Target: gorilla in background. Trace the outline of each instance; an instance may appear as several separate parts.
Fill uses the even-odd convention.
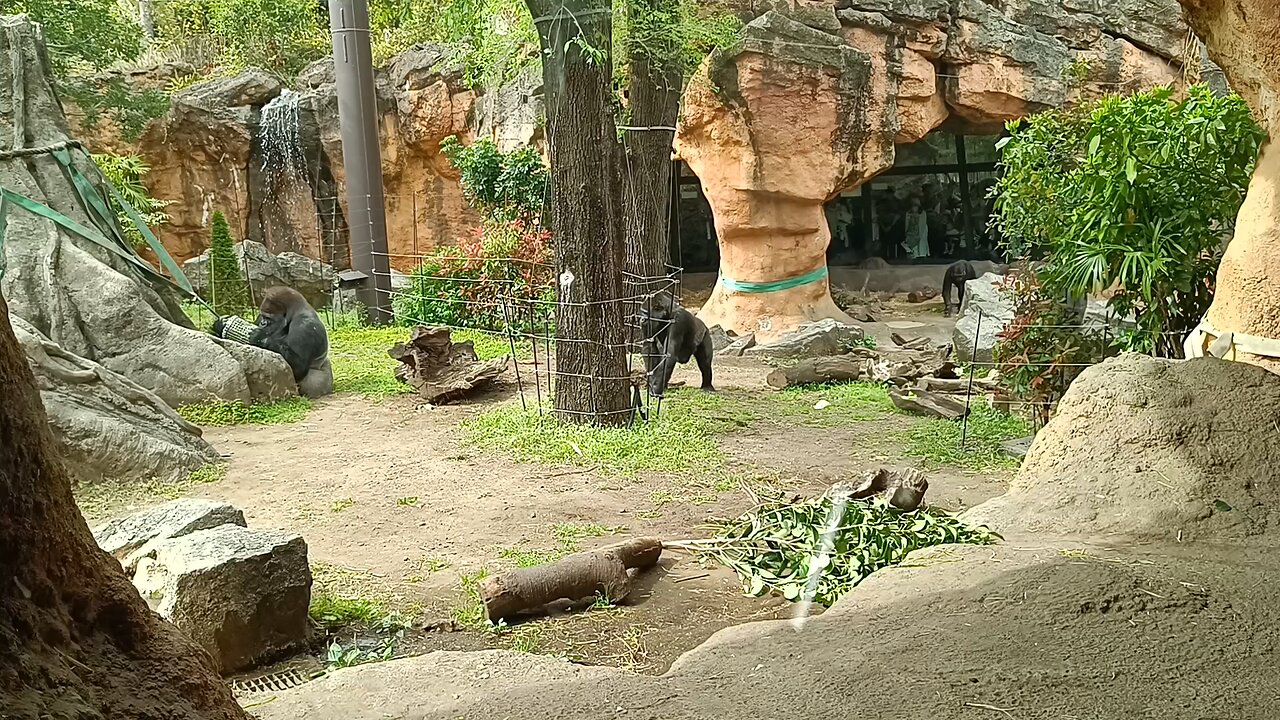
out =
[[[641,326],[645,336],[644,353],[650,393],[653,397],[663,397],[676,364],[688,363],[691,358],[696,358],[702,377],[701,390],[713,391],[712,374],[713,342],[704,323],[677,303],[668,291],[659,291],[647,299],[640,309]]]
[[[327,330],[316,312],[299,292],[289,287],[273,287],[265,292],[260,306],[257,326],[248,336],[248,343],[281,355],[289,365],[302,395],[313,398],[333,393],[333,379],[331,366],[327,356],[328,346]],[[224,336],[226,320],[221,318],[214,325],[213,334]]]

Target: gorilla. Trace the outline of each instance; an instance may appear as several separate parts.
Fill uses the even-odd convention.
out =
[[[273,287],[265,292],[259,310],[258,324],[248,338],[249,344],[274,352],[282,356],[289,365],[302,395],[313,398],[333,393],[333,376],[327,353],[328,345],[327,330],[316,312],[298,291],[285,287]],[[214,328],[214,334],[220,334],[221,318]]]
[[[942,286],[942,295],[944,303],[944,316],[948,317],[952,314],[951,291],[953,287],[957,289],[957,299],[954,307],[958,313],[963,302],[966,282],[977,278],[977,273],[972,263],[966,260],[961,260],[949,266],[945,271]]]
[[[640,310],[641,327],[644,334],[644,354],[650,394],[661,398],[665,393],[676,363],[687,363],[695,357],[702,376],[701,390],[712,392],[712,360],[714,352],[712,340],[704,323],[677,303],[671,293],[663,290],[647,298]]]

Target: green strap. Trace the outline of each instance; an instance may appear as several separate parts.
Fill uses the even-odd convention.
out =
[[[825,265],[813,271],[791,278],[782,280],[765,282],[755,282],[735,281],[721,274],[720,282],[727,290],[743,293],[771,293],[791,289],[823,280],[828,276],[828,267]]]
[[[9,207],[9,200],[7,195],[0,187],[0,280],[2,280],[6,271],[7,257],[4,248],[5,233],[7,226],[7,214]]]
[[[91,241],[135,265],[141,270],[164,281],[170,280],[135,254],[123,248],[116,242],[108,238],[99,231],[81,224],[68,216],[47,206],[6,188],[0,188],[0,244],[2,244],[7,226],[7,213],[10,203],[33,214],[53,222],[64,229],[78,236]],[[0,263],[4,255],[0,254]]]
[[[104,183],[119,207],[123,208],[135,228],[172,277],[171,281],[188,294],[196,295],[188,279],[147,225],[135,208],[122,196],[112,183],[104,178]],[[101,224],[112,230],[118,243],[132,253],[132,248],[118,230],[118,221],[115,215],[106,205],[99,194],[71,161],[69,153],[64,150],[55,150],[52,154],[71,178],[86,205],[99,216]],[[87,159],[92,162],[92,156],[82,149]]]

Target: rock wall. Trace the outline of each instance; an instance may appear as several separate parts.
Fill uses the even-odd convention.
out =
[[[1113,3],[1050,3],[1037,0],[839,0],[833,3],[798,0],[735,6],[747,17],[763,12],[746,26],[739,44],[708,59],[689,84],[676,145],[677,153],[698,175],[715,217],[721,256],[720,281],[699,314],[708,323],[768,340],[803,323],[823,318],[847,319],[831,300],[823,269],[830,236],[823,212],[823,203],[894,165],[895,145],[914,142],[941,125],[972,133],[997,134],[1007,120],[1111,92],[1130,92],[1156,85],[1183,83],[1183,65],[1201,62],[1200,46],[1189,35],[1174,0],[1125,0]]]
[[[1220,263],[1214,300],[1206,316],[1216,330],[1280,340],[1280,155],[1280,149],[1273,140],[1280,127],[1280,8],[1273,0],[1181,0],[1190,22],[1206,43],[1213,59],[1220,64],[1230,83],[1249,104],[1262,127],[1272,134],[1272,141],[1265,144],[1246,197],[1238,213],[1235,234]],[[1280,358],[1238,353],[1236,358],[1280,373]]]

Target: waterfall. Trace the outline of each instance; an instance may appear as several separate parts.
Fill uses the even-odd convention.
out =
[[[285,88],[281,94],[262,107],[259,127],[259,138],[262,155],[262,166],[264,174],[271,179],[284,177],[305,179],[306,163],[301,141],[299,111],[301,95]]]
[[[259,204],[262,239],[273,253],[289,250],[315,256],[319,254],[318,220],[308,176],[308,168],[301,135],[300,106],[302,95],[288,88],[261,108],[256,137],[261,171]]]

